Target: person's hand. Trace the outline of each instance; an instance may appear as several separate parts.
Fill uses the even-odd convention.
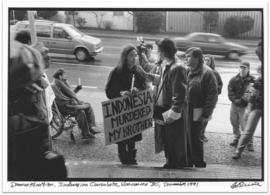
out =
[[[201,116],[199,120],[200,121],[203,123],[204,123],[208,122],[208,118]]]
[[[141,56],[142,58],[145,63],[148,63],[149,61],[145,53],[143,52],[142,51]]]
[[[143,68],[139,65],[137,65],[135,71],[142,76],[145,77],[147,73],[145,72]]]
[[[134,86],[131,90],[131,94],[135,94],[139,92],[139,90],[135,87]]]
[[[170,117],[165,118],[167,119],[163,119],[165,120],[165,124],[170,124],[174,122],[175,120]]]
[[[77,85],[76,89],[77,87],[77,90],[81,90],[82,89],[82,85]]]
[[[131,92],[127,91],[122,91],[121,90],[120,95],[123,96],[131,95]]]

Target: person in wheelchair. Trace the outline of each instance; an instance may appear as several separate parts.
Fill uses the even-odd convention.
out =
[[[83,139],[94,138],[96,133],[100,133],[100,131],[94,130],[93,127],[96,126],[94,113],[92,108],[90,104],[82,101],[77,98],[76,93],[83,88],[79,84],[73,91],[72,89],[68,82],[64,69],[60,68],[53,74],[54,80],[52,85],[56,98],[56,103],[59,108],[60,112],[64,115],[71,114],[75,114],[76,121],[78,122],[78,125],[82,132],[82,135]]]

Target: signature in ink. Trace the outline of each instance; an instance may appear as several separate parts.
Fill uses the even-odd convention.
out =
[[[237,188],[243,187],[256,186],[260,186],[262,185],[258,182],[234,182],[231,186],[231,188],[234,188],[232,189]]]

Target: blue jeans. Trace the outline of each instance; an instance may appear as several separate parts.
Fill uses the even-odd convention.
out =
[[[244,148],[248,145],[253,136],[256,129],[257,125],[262,113],[262,110],[260,109],[255,109],[251,111],[247,114],[247,119],[245,127],[243,132],[238,143],[238,145],[236,151],[238,153],[239,153],[243,152]]]
[[[230,118],[231,124],[233,128],[233,131],[234,139],[239,140],[239,139],[241,135],[241,131],[245,130],[244,129],[245,124],[244,123],[244,118],[245,108],[247,107],[239,107],[235,105],[232,102],[231,107],[230,114]]]

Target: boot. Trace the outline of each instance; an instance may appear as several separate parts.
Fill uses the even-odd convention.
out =
[[[249,143],[247,146],[247,150],[251,152],[254,152],[254,147],[252,143]]]
[[[128,158],[127,153],[119,153],[118,155],[120,162],[124,165],[128,164]]]
[[[232,159],[236,160],[240,158],[241,158],[241,152],[236,152],[232,155]]]
[[[230,146],[232,146],[236,147],[238,143],[239,140],[238,139],[234,139],[230,144]]]
[[[136,156],[137,151],[135,148],[134,150],[130,151],[128,155],[128,164],[135,165],[137,165]]]

